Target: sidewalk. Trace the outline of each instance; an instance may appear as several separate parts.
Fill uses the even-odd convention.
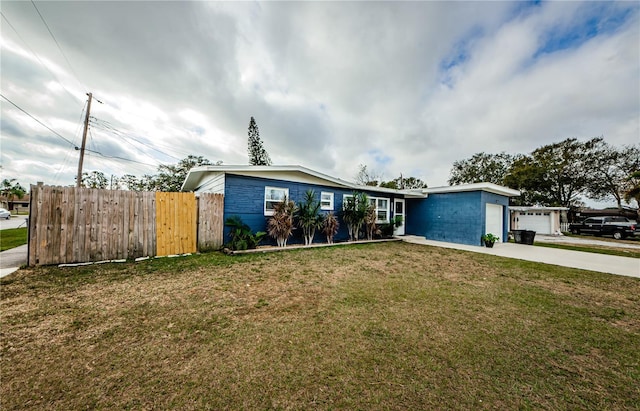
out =
[[[559,249],[539,247],[521,244],[509,243],[496,243],[494,248],[489,248],[429,240],[419,236],[403,236],[403,240],[410,243],[456,249],[505,257],[581,269],[640,278],[640,259]]]
[[[10,274],[19,269],[19,266],[26,265],[27,261],[27,253],[28,247],[26,244],[21,246],[17,247],[1,252],[0,253],[0,278]]]

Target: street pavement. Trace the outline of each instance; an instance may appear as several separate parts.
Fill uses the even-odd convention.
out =
[[[26,227],[26,218],[29,216],[24,215],[20,215],[18,216],[12,216],[9,220],[1,219],[0,220],[0,230],[10,229],[15,228],[22,227]]]
[[[12,249],[0,252],[0,278],[10,274],[13,272],[18,270],[20,266],[27,264],[27,245],[23,245]],[[13,216],[8,220],[2,219],[0,221],[0,230],[10,229],[22,227],[26,227],[27,223],[27,216],[23,215]]]
[[[27,251],[28,247],[27,244],[10,249],[0,252],[0,278],[10,274],[18,270],[21,266],[26,265],[27,261]]]
[[[403,236],[402,239],[407,242],[468,251],[549,264],[613,274],[640,278],[640,259],[633,258],[576,251],[511,243],[496,243],[493,248],[450,243],[429,240],[419,236]]]

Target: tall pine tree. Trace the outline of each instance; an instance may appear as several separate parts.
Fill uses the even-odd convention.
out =
[[[248,143],[249,165],[271,165],[272,163],[268,153],[265,149],[259,135],[259,130],[254,118],[251,117],[249,126],[248,131]]]

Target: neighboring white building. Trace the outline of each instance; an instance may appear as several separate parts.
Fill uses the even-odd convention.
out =
[[[510,219],[510,230],[532,230],[539,234],[561,234],[561,222],[566,222],[566,214],[569,209],[565,207],[557,207],[509,206],[511,216]]]

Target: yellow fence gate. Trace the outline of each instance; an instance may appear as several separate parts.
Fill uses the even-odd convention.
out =
[[[196,199],[194,193],[182,193],[156,192],[156,234],[157,256],[163,256],[196,252],[197,232],[197,210]]]

